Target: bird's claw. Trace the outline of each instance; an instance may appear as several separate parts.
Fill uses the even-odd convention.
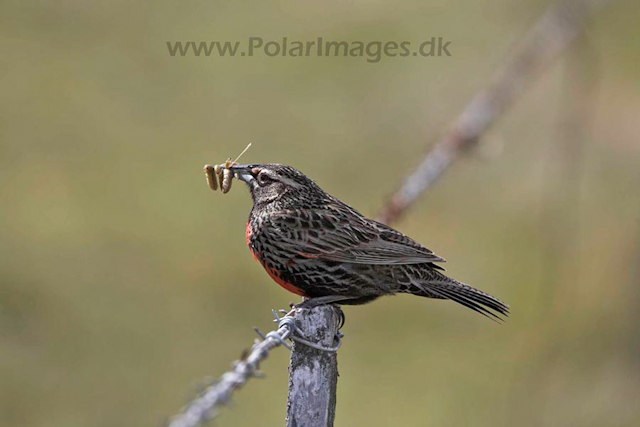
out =
[[[311,299],[305,299],[304,301],[296,305],[291,304],[292,310],[286,315],[291,315],[295,314],[296,310],[301,309],[313,309],[313,308],[324,304],[319,304],[317,300]],[[339,331],[343,327],[346,321],[346,317],[341,307],[337,304],[328,303],[336,312],[339,317],[340,321],[338,329]]]
[[[339,322],[338,330],[341,330],[343,326],[344,326],[346,321],[346,317],[343,310],[342,310],[340,306],[336,305],[333,305],[333,306],[337,313],[340,319],[340,324]]]

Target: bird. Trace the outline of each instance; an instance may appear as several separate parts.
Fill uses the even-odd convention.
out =
[[[237,164],[229,166],[236,178],[246,183],[253,201],[253,205],[246,227],[246,241],[254,258],[261,264],[272,279],[287,290],[305,298],[296,308],[309,309],[322,304],[347,305],[360,305],[372,302],[380,297],[397,294],[409,294],[427,298],[451,300],[487,317],[500,321],[509,314],[509,306],[493,296],[447,276],[440,264],[446,260],[404,234],[382,223],[366,217],[355,209],[329,194],[299,170],[283,164],[268,163],[264,164]]]

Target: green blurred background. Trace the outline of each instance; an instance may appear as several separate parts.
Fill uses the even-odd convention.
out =
[[[272,328],[270,308],[282,308],[295,299],[271,281],[246,249],[244,232],[251,201],[239,182],[227,196],[209,191],[201,167],[234,156],[249,142],[254,143],[244,161],[288,163],[301,169],[331,193],[371,217],[474,94],[486,84],[517,41],[545,10],[549,1],[480,0],[475,2],[425,1],[279,2],[1,1],[0,10],[0,426],[155,426],[177,411],[208,376],[221,375],[255,338],[252,327]],[[581,43],[534,83],[523,99],[488,133],[480,150],[461,161],[395,226],[448,259],[448,273],[510,303],[513,315],[501,327],[454,303],[401,296],[347,309],[346,340],[340,352],[337,425],[522,426],[635,426],[640,424],[640,40],[640,2],[620,1],[598,16]],[[385,58],[373,65],[362,58],[170,57],[166,41],[245,40],[252,35],[267,39],[408,40],[416,43],[437,35],[452,41],[450,58]],[[263,366],[267,379],[250,383],[218,420],[220,426],[282,425],[285,415],[288,353],[280,348]]]

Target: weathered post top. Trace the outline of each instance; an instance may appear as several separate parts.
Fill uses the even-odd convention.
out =
[[[287,410],[287,427],[328,427],[333,426],[335,415],[337,379],[338,375],[336,352],[319,350],[302,343],[295,341],[289,367],[289,392]],[[336,309],[330,305],[322,305],[309,310],[301,310],[296,313],[296,325],[299,333],[304,334],[305,339],[325,347],[332,347],[339,327],[340,318]]]

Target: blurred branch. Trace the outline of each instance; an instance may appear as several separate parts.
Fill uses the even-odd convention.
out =
[[[523,92],[527,85],[533,81],[539,71],[550,66],[554,61],[577,37],[591,18],[611,0],[571,0],[552,5],[527,34],[512,55],[498,72],[491,84],[473,98],[456,120],[453,126],[425,157],[414,172],[405,178],[401,186],[394,194],[378,216],[378,220],[387,224],[397,220],[416,200],[438,180],[447,168],[465,152],[476,147],[482,135]]]
[[[519,378],[510,385],[508,409],[511,419],[517,419],[523,415],[534,424],[544,424],[544,416],[520,403],[534,399],[543,399],[548,390],[545,374],[549,366],[557,363],[562,354],[564,342],[571,339],[572,330],[563,325],[561,319],[566,313],[566,304],[575,301],[576,287],[568,284],[584,283],[584,268],[571,271],[566,266],[583,265],[585,261],[579,251],[582,227],[582,213],[581,204],[586,155],[589,149],[591,126],[594,120],[601,65],[596,50],[587,38],[583,37],[562,60],[561,88],[559,92],[559,107],[555,115],[557,136],[547,141],[546,152],[541,163],[541,199],[539,205],[539,271],[537,291],[528,301],[539,303],[545,309],[527,332],[527,344],[518,351],[519,360],[527,360],[527,368],[523,370]]]
[[[600,65],[596,50],[585,36],[571,50],[563,59],[559,107],[555,116],[557,136],[548,142],[546,157],[541,163],[542,172],[541,176],[542,196],[539,228],[541,239],[540,254],[541,258],[540,297],[546,299],[546,305],[553,308],[553,313],[546,313],[545,318],[549,320],[564,313],[563,301],[572,300],[573,288],[559,286],[567,280],[583,280],[574,271],[568,279],[566,265],[581,265],[579,246],[582,216],[580,207],[587,149],[597,105],[597,94]],[[560,297],[559,292],[566,293],[567,300]]]

